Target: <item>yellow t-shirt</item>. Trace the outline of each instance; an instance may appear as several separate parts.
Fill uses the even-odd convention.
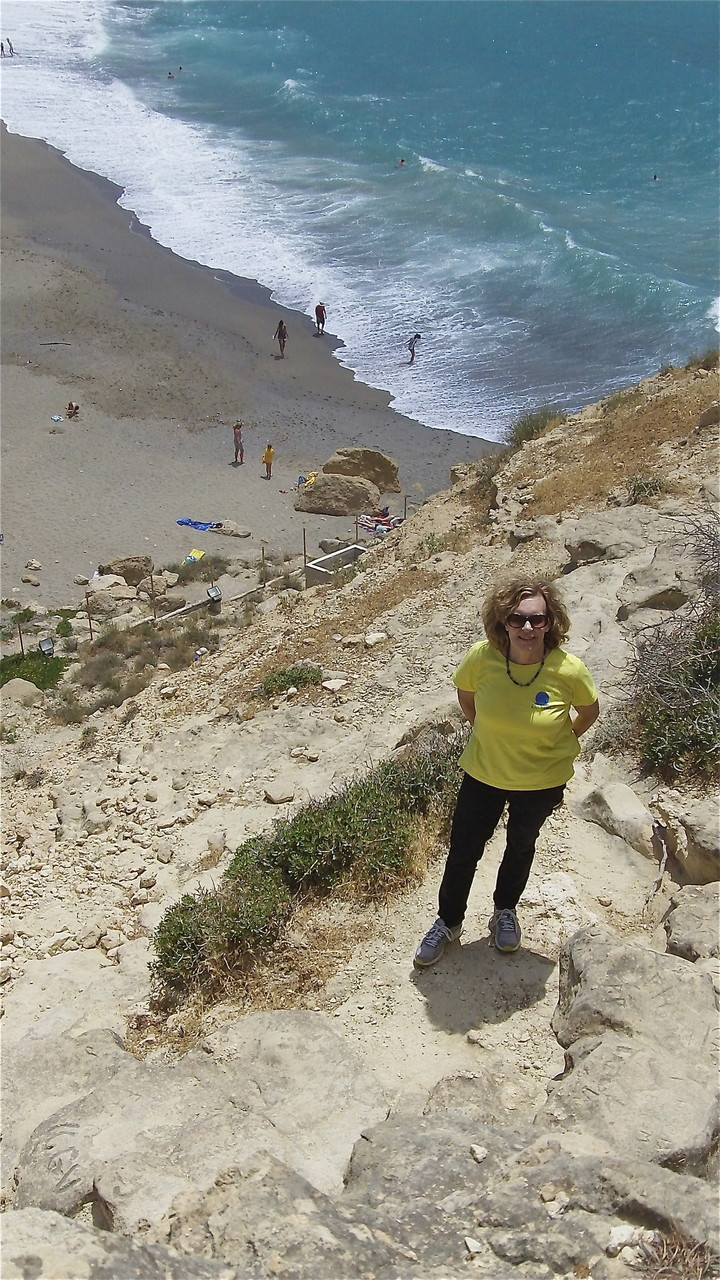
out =
[[[536,680],[526,685],[534,668],[510,662],[510,670],[514,678],[528,687],[518,687],[508,678],[505,657],[487,641],[481,641],[471,648],[454,673],[453,680],[458,689],[474,693],[476,714],[471,737],[460,759],[460,768],[478,780],[502,790],[538,790],[564,785],[573,774],[573,762],[580,750],[578,741],[571,728],[570,709],[590,705],[597,700],[597,691],[591,675],[581,660],[559,648],[550,651]]]
[[[265,450],[262,456],[262,461],[265,465],[272,463],[274,456],[274,449],[269,445]]]

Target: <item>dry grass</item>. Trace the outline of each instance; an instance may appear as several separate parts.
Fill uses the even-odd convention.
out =
[[[662,444],[686,437],[717,394],[716,380],[712,377],[695,380],[684,371],[676,371],[668,377],[663,395],[646,396],[638,389],[616,395],[603,403],[602,421],[566,428],[561,444],[543,452],[543,478],[534,485],[532,502],[526,508],[526,516],[554,514],[580,504],[604,506],[610,491],[624,485],[637,473],[640,463],[644,477],[662,482],[667,463],[658,452]],[[538,452],[529,452],[525,468],[522,455],[514,477],[515,484],[532,483],[538,471]]]
[[[199,991],[184,999],[180,1011],[175,1013],[171,1004],[159,1004],[148,1012],[129,1019],[124,1042],[127,1050],[140,1059],[161,1048],[181,1056],[197,1045],[210,1031],[251,1011],[302,1008],[323,1009],[329,1002],[317,998],[323,987],[349,960],[356,945],[372,936],[377,924],[377,908],[348,901],[341,889],[322,902],[299,906],[275,943],[254,969],[233,976],[230,993],[219,1003],[216,999],[205,999]]]
[[[714,1253],[705,1243],[694,1243],[677,1231],[670,1236],[660,1235],[651,1244],[642,1244],[638,1272],[643,1280],[717,1280],[720,1275],[720,1255]]]

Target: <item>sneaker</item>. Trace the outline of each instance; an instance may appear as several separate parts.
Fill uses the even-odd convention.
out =
[[[442,955],[448,943],[458,940],[463,930],[461,925],[451,929],[447,927],[442,920],[438,918],[423,939],[418,947],[414,957],[414,964],[418,967],[426,967],[435,963]]]
[[[521,929],[515,911],[511,909],[504,909],[495,911],[487,924],[493,936],[494,945],[499,951],[507,953],[514,952],[520,947],[521,939]]]

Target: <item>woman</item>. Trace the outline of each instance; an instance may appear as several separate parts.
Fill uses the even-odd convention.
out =
[[[282,319],[280,319],[275,332],[274,337],[278,342],[280,353],[280,358],[284,358],[285,347],[288,335],[288,331],[287,327]]]
[[[459,762],[465,773],[460,789],[452,826],[449,852],[439,893],[439,916],[416,950],[415,964],[421,968],[437,962],[448,943],[459,938],[476,866],[508,803],[506,844],[494,892],[494,912],[489,924],[497,950],[510,953],[520,946],[521,932],[515,909],[528,881],[538,834],[549,814],[562,803],[564,788],[572,774],[580,736],[596,721],[599,711],[596,687],[584,663],[561,648],[569,629],[569,620],[556,588],[540,579],[514,580],[493,590],[484,603],[482,617],[487,639],[472,646],[453,676],[460,706],[473,731]]]
[[[269,441],[262,456],[262,461],[265,466],[265,479],[270,480],[272,476],[272,467],[274,456],[274,449],[271,443]]]
[[[411,340],[408,342],[407,347],[410,353],[410,359],[409,364],[412,365],[415,359],[416,349],[417,342],[421,339],[421,335],[419,333],[415,333]]]

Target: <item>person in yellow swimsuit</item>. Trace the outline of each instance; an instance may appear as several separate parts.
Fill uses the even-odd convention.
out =
[[[266,469],[265,478],[269,480],[272,474],[272,466],[274,455],[274,449],[271,443],[269,441],[262,456],[262,461],[264,464]]]
[[[510,953],[520,947],[521,931],[515,910],[528,881],[540,829],[552,811],[562,803],[565,785],[572,775],[580,737],[600,714],[596,687],[584,663],[561,647],[571,626],[557,588],[541,579],[514,580],[495,588],[486,599],[481,613],[487,639],[472,646],[452,676],[463,714],[473,729],[459,763],[464,772],[452,825],[449,851],[439,893],[438,918],[418,946],[413,963],[422,968],[437,962],[448,943],[459,938],[476,867],[504,811],[508,807],[506,844],[494,891],[494,910],[489,925],[497,950]]]

